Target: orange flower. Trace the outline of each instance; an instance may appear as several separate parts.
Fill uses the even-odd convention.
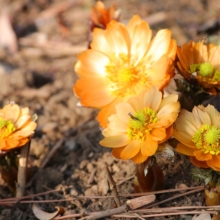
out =
[[[177,66],[179,70],[181,75],[182,75],[186,78],[191,78],[195,77],[198,81],[201,86],[205,88],[211,88],[215,87],[220,88],[220,62],[219,60],[220,46],[216,46],[213,44],[206,45],[201,41],[196,43],[192,41],[189,43],[177,48],[177,53],[178,59]]]
[[[177,146],[176,150],[181,153],[189,156],[192,163],[196,166],[203,168],[207,168],[209,167],[216,171],[220,171],[220,114],[211,104],[206,107],[200,106],[194,107],[192,113],[185,110],[182,110],[179,117],[175,123],[173,136],[180,142]]]
[[[20,108],[18,105],[14,104],[7,104],[1,109],[0,110],[0,151],[8,151],[8,150],[22,146],[28,142],[30,136],[34,133],[34,129],[36,128],[36,124],[32,119],[30,115],[29,110],[28,108]]]
[[[159,31],[155,37],[151,41],[152,32],[148,25],[145,21],[141,20],[139,16],[134,16],[126,26],[115,21],[111,21],[107,26],[107,30],[95,29],[93,33],[93,40],[91,44],[91,48],[81,53],[78,57],[78,62],[76,63],[75,70],[80,77],[77,81],[74,87],[75,94],[81,99],[81,104],[88,107],[101,108],[98,116],[98,120],[102,127],[106,127],[108,117],[115,112],[115,104],[137,95],[153,86],[162,89],[169,81],[171,76],[170,65],[175,57],[176,49],[176,42],[171,39],[171,32],[166,29]]]
[[[158,144],[164,142],[171,137],[173,130],[172,124],[176,120],[180,106],[179,101],[177,103],[178,95],[169,95],[162,100],[162,94],[156,87],[152,87],[148,92],[142,92],[139,96],[131,98],[126,102],[118,103],[116,106],[116,114],[109,117],[109,123],[106,129],[103,130],[104,139],[99,143],[103,146],[113,148],[112,154],[117,158],[122,159],[132,159],[133,162],[138,164],[143,162],[150,156],[154,155],[158,148]]]
[[[106,9],[104,3],[100,1],[97,1],[95,7],[92,7],[91,16],[91,25],[92,31],[94,27],[99,27],[105,29],[107,25],[111,20],[116,20],[117,22],[120,16],[120,11],[115,9],[117,8],[113,5],[110,8]]]

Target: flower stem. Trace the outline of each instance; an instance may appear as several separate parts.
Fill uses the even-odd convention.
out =
[[[27,165],[28,157],[31,141],[30,139],[21,149],[21,152],[19,160],[18,169],[17,183],[16,188],[16,198],[24,196],[25,191],[26,179],[26,169]]]
[[[134,185],[134,189],[136,193],[149,192],[153,191],[160,190],[163,188],[163,181],[164,183],[163,173],[161,169],[154,158],[155,157],[149,157],[146,161],[142,163],[137,165],[136,176],[135,175]]]

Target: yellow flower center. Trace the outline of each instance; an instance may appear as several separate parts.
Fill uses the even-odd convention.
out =
[[[209,153],[213,155],[218,155],[220,152],[220,129],[215,126],[205,124],[200,127],[192,137],[192,141],[195,143],[196,147],[205,153]]]
[[[2,118],[0,118],[0,139],[2,139],[8,136],[13,132],[16,130],[16,129],[13,123],[10,121],[9,120],[7,121]]]
[[[149,127],[149,125],[157,122],[158,120],[156,116],[156,111],[155,111],[150,108],[145,108],[142,110],[138,111],[133,115],[130,114],[131,119],[130,120],[128,124],[127,135],[128,133],[129,138],[133,140],[137,140],[144,141],[147,133],[148,135],[152,129],[152,128]]]
[[[204,62],[206,63],[202,63],[199,68],[199,72],[201,76],[205,76],[203,77],[209,76],[213,73],[213,69],[214,69],[212,65],[208,62]]]
[[[150,78],[147,75],[147,69],[145,65],[144,66],[142,62],[137,63],[137,59],[133,58],[131,58],[127,55],[123,54],[120,54],[118,58],[114,57],[110,60],[110,62],[106,67],[106,73],[107,71],[106,80],[108,81],[108,85],[113,95],[117,97],[119,96],[122,97],[126,97],[132,95],[136,95],[138,92],[138,87],[142,85],[143,86],[150,89],[151,85],[152,87]]]
[[[201,64],[194,64],[190,65],[190,69],[189,72],[192,73],[197,73],[198,75],[198,77],[202,78],[203,81],[220,81],[220,72],[216,69],[214,67],[211,63],[207,62],[205,62]]]
[[[133,77],[132,72],[129,68],[121,67],[118,71],[118,81],[124,83],[128,83],[132,81],[133,79],[134,81]]]

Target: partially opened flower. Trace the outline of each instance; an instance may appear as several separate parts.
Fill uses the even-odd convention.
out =
[[[192,41],[189,41],[191,42],[185,44],[181,47],[177,48],[177,53],[178,59],[177,66],[181,74],[186,78],[191,78],[195,77],[198,81],[201,86],[205,88],[211,88],[215,87],[220,88],[220,62],[219,60],[220,46],[216,46],[212,43],[207,45],[203,43],[203,41],[198,42],[196,43]]]
[[[113,5],[110,6],[112,7],[106,8],[103,2],[101,1],[97,1],[95,7],[92,7],[91,14],[91,29],[93,30],[94,27],[99,27],[105,29],[107,25],[111,20],[115,20],[118,21],[120,16],[120,10],[117,10],[115,6]]]
[[[127,26],[112,20],[107,26],[106,30],[96,28],[93,33],[93,40],[91,44],[91,48],[81,53],[78,57],[78,62],[76,63],[75,70],[80,78],[77,81],[74,87],[75,94],[79,97],[83,106],[101,108],[98,116],[98,120],[102,127],[106,127],[108,117],[115,112],[115,104],[137,95],[153,86],[162,89],[169,81],[173,73],[171,69],[171,65],[176,53],[176,42],[171,39],[171,33],[168,29],[160,30],[152,40],[152,32],[148,24],[136,15],[130,21]]]
[[[164,142],[171,137],[173,130],[172,124],[176,120],[180,106],[177,101],[178,97],[177,95],[168,95],[166,98],[162,99],[162,94],[156,87],[152,87],[148,92],[142,92],[139,96],[131,98],[126,102],[118,103],[116,106],[116,114],[109,117],[109,123],[106,129],[103,130],[104,139],[99,143],[103,146],[113,148],[112,154],[117,158],[122,159],[132,159],[133,162],[138,164],[143,162],[150,156],[154,155],[158,148],[158,144]]]
[[[190,156],[190,160],[195,166],[203,168],[207,168],[209,167],[216,171],[220,171],[220,114],[211,104],[206,107],[200,106],[194,107],[192,113],[185,110],[181,111],[180,115],[175,123],[173,136],[180,142],[177,146],[176,150],[181,153]]]
[[[16,104],[7,104],[1,109],[0,110],[0,151],[7,151],[22,146],[28,142],[30,136],[33,134],[36,127],[36,123],[35,123],[30,115],[29,110],[28,108],[21,108]]]

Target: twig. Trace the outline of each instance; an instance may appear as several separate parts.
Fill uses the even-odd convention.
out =
[[[123,213],[128,211],[128,209],[126,205],[122,205],[124,206],[121,206],[117,208],[107,210],[102,212],[98,212],[92,215],[85,218],[80,219],[82,220],[84,219],[87,220],[93,220],[102,218],[106,217],[120,213]]]
[[[18,169],[17,183],[16,188],[16,198],[18,198],[24,196],[25,191],[26,177],[26,171],[28,156],[30,146],[31,142],[31,138],[21,149],[21,152],[19,160]]]
[[[130,210],[134,210],[142,206],[150,203],[154,201],[156,197],[154,196],[156,195],[149,195],[147,196],[141,197],[130,200],[127,201],[126,204],[116,208],[107,210],[102,212],[98,212],[94,214],[89,216],[89,217],[82,218],[81,220],[85,219],[86,220],[93,220],[103,218],[109,216],[116,215],[114,214],[128,212]]]
[[[157,194],[166,193],[170,193],[180,191],[180,189],[169,189],[167,190],[155,191],[148,193],[142,193],[124,194],[119,194],[120,197],[135,197],[147,195]],[[113,196],[77,196],[74,198],[81,199],[100,199],[113,198]],[[59,189],[55,190],[52,190],[44,192],[31,195],[25,196],[24,196],[21,198],[18,199],[23,199],[40,196],[40,195],[44,195],[58,191],[62,191]],[[0,199],[0,203],[3,204],[5,202],[16,202],[19,200],[16,198],[8,198],[4,199]],[[204,186],[201,186],[197,187],[189,187],[183,190],[199,189],[197,190],[203,190],[204,188]],[[66,188],[70,188],[73,186],[69,186]],[[183,197],[186,194],[182,194]]]
[[[131,179],[135,177],[134,175],[131,176],[126,178],[122,180],[116,184],[118,186]]]
[[[121,204],[118,194],[115,181],[113,179],[111,175],[107,165],[104,167],[106,168],[107,176],[110,187],[111,191],[112,190],[115,202],[116,202],[117,207],[121,206]]]
[[[192,190],[184,193],[179,194],[169,198],[153,204],[146,207],[146,208],[150,208],[164,203],[180,197],[190,194],[203,190],[199,188],[199,189]]]
[[[167,216],[182,215],[188,215],[197,214],[206,213],[213,214],[217,213],[213,211],[208,211],[204,212],[203,210],[201,211],[197,211],[195,210],[193,211],[178,212],[174,213],[164,213],[154,214],[146,215],[142,215],[143,218],[158,217],[163,216]],[[134,216],[125,215],[121,214],[123,215],[115,215],[111,216],[118,219],[119,218],[134,218]]]
[[[17,201],[21,199],[25,199],[34,197],[38,197],[39,196],[48,194],[60,191],[62,191],[62,189],[54,189],[56,190],[51,190],[44,192],[31,195],[25,196],[22,197],[18,199],[19,198],[10,198],[0,199],[0,204],[1,202],[10,201]],[[74,187],[71,185],[66,188],[68,189]]]
[[[136,197],[145,195],[158,194],[170,193],[175,192],[181,192],[181,189],[177,188],[179,189],[173,189],[163,190],[155,191],[147,193],[140,193],[124,194],[119,194],[120,197]],[[196,186],[194,187],[190,187],[184,188],[184,191],[197,189],[204,190],[204,186]]]

